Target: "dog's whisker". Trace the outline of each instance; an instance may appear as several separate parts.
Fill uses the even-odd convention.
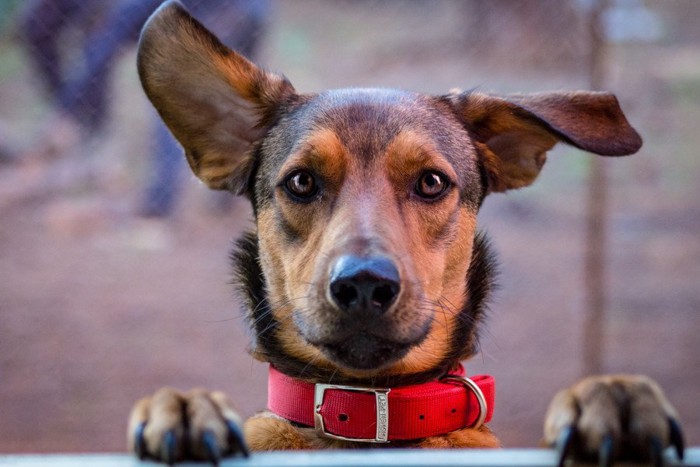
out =
[[[450,325],[448,321],[448,317],[445,308],[444,304],[438,299],[436,303],[439,307],[443,315],[444,319],[444,323],[445,331],[446,335],[449,335],[449,331]]]
[[[448,307],[453,311],[458,309],[458,307],[454,304],[451,302],[449,298],[443,295],[441,295],[441,297],[437,300],[440,301],[442,303],[447,303]]]
[[[250,324],[254,327],[259,323],[267,319],[271,316],[272,316],[272,309],[267,309],[258,315],[256,319],[252,320]]]
[[[249,314],[254,315],[263,307],[267,306],[269,303],[269,299],[266,295],[261,301],[257,303],[255,307],[253,308]]]
[[[332,384],[333,379],[334,379],[338,372],[338,371],[337,367],[330,376],[328,380],[328,384]]]
[[[307,363],[301,370],[298,374],[299,379],[300,378],[304,378],[303,377],[307,369],[315,365],[315,363],[318,359],[318,357],[316,354],[312,359],[307,362]]]
[[[276,328],[281,324],[280,322],[275,320],[270,323],[263,329],[259,331],[259,335],[264,335]]]
[[[214,319],[213,320],[207,319],[203,320],[204,323],[212,324],[217,323],[221,323],[239,320],[245,318],[245,315],[240,315],[228,318]]]
[[[262,320],[269,318],[270,315],[274,314],[274,310],[278,310],[286,307],[292,304],[293,301],[304,300],[309,298],[304,296],[302,297],[288,298],[284,300],[278,302],[272,303],[268,298],[264,299],[269,303],[265,304],[260,304],[256,307],[256,311],[260,311],[262,308],[262,306],[267,306],[268,309],[262,313],[253,320],[252,324],[255,325]],[[253,312],[251,315],[255,315],[257,313]]]

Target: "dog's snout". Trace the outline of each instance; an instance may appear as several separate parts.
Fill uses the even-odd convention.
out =
[[[340,309],[349,313],[367,312],[375,314],[381,314],[387,311],[395,301],[400,291],[400,279],[398,270],[392,261],[385,257],[378,256],[372,257],[360,257],[348,255],[339,258],[332,268],[330,280],[330,295],[333,301]]]

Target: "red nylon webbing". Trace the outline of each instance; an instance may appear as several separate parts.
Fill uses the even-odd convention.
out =
[[[435,381],[422,384],[392,388],[388,396],[389,410],[389,440],[408,440],[438,435],[473,425],[479,416],[479,406],[477,398],[471,390],[454,381]],[[350,438],[374,438],[376,434],[376,401],[374,393],[369,393],[335,389],[327,389],[320,412],[323,416],[326,432]],[[282,374],[271,366],[269,371],[268,408],[279,416],[303,425],[314,426],[314,385]],[[492,418],[495,394],[495,382],[493,377],[484,375],[470,377],[482,389],[487,405],[486,423]],[[450,374],[463,375],[465,370],[460,366],[459,370]]]

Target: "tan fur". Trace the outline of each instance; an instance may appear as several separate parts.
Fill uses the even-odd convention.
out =
[[[335,449],[347,449],[366,448],[372,446],[365,443],[361,443],[330,439],[320,436],[313,428],[300,428],[292,426],[289,422],[269,412],[263,412],[250,418],[245,422],[244,429],[246,441],[253,451],[298,450]],[[415,442],[410,441],[390,443],[390,446],[397,447],[428,448],[496,448],[501,446],[496,437],[486,426],[476,429],[467,428],[455,431],[442,436],[431,437]]]
[[[304,450],[313,449],[313,444],[303,431],[293,426],[287,421],[280,418],[268,412],[251,417],[244,423],[244,432],[246,441],[251,449],[255,451],[296,450]]]
[[[629,427],[629,435],[638,446],[644,445],[649,437],[656,437],[660,440],[669,440],[670,436],[668,418],[678,419],[678,414],[665,396],[658,384],[646,376],[636,375],[608,375],[583,379],[571,387],[560,392],[554,397],[546,414],[544,432],[544,443],[554,444],[562,429],[575,423],[579,426],[583,437],[582,443],[588,451],[595,451],[605,436],[612,435],[617,439],[621,438],[624,429],[621,423],[621,407],[629,407],[630,416]]]
[[[425,448],[437,448],[441,449],[448,448],[497,448],[502,446],[497,438],[488,427],[483,426],[478,429],[473,429],[467,428],[449,433],[443,436],[426,438],[426,439],[418,443],[416,447]]]

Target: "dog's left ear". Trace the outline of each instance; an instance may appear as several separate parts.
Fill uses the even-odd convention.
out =
[[[141,34],[137,61],[139,74],[144,90],[168,127],[184,148],[188,162],[194,173],[212,189],[225,189],[241,194],[245,192],[254,163],[252,149],[265,133],[267,121],[285,101],[295,95],[292,85],[282,76],[260,69],[244,57],[228,48],[194,18],[176,1],[167,1],[148,20]]]
[[[642,145],[641,137],[628,123],[614,95],[601,92],[559,92],[501,97],[473,92],[466,92],[446,96],[456,114],[473,136],[484,158],[483,162],[489,177],[489,191],[500,192],[530,185],[538,175],[546,159],[546,152],[560,141],[606,157],[634,154]]]

